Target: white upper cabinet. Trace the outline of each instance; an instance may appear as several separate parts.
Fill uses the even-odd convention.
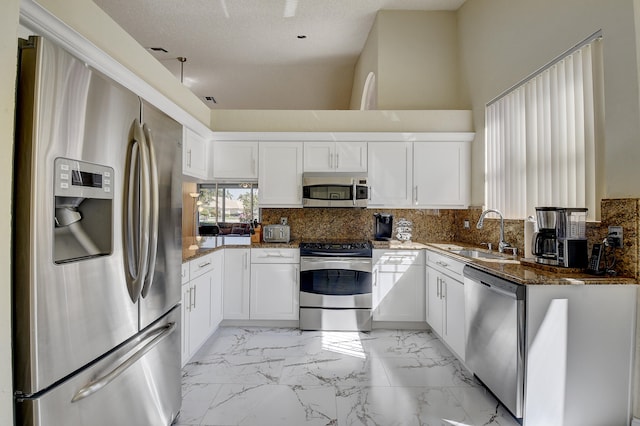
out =
[[[249,180],[254,181],[258,179],[258,142],[254,141],[215,141],[213,144],[213,154],[212,158],[213,170],[213,178],[219,180]]]
[[[312,141],[304,143],[304,172],[323,172],[327,171],[350,172],[367,172],[367,142],[322,142]]]
[[[417,208],[468,208],[470,196],[470,142],[445,141],[447,142],[414,142],[413,151],[413,205]]]
[[[183,174],[200,179],[208,179],[207,148],[207,140],[195,132],[183,126]]]
[[[302,182],[303,160],[303,142],[261,142],[259,152],[259,203],[260,207],[302,207]]]
[[[411,207],[413,199],[412,192],[413,163],[412,158],[413,142],[368,142],[368,178],[370,186],[370,196],[369,207]]]

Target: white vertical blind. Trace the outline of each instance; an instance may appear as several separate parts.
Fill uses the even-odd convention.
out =
[[[533,213],[535,206],[587,207],[592,214],[596,211],[595,144],[596,111],[602,110],[593,104],[602,85],[601,74],[597,72],[601,64],[597,62],[602,55],[596,50],[601,49],[601,39],[597,38],[558,60],[487,106],[485,114],[486,148],[485,166],[486,174],[485,198],[487,207],[499,209],[508,218],[523,218]]]

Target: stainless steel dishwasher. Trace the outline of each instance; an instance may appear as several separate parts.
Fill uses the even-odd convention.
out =
[[[524,401],[525,324],[525,287],[477,269],[470,265],[466,265],[463,270],[464,276],[464,286],[466,325],[466,363],[475,375],[502,403],[515,417],[522,418]]]

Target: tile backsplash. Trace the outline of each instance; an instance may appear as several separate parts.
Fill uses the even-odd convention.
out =
[[[365,209],[309,208],[305,209],[262,209],[262,224],[278,224],[281,217],[286,217],[291,228],[291,238],[297,240],[343,239],[348,240],[368,240],[374,237],[374,213],[385,213],[394,215],[394,237],[397,223],[402,217],[413,222],[413,241],[422,242],[456,241],[479,245],[484,242],[491,242],[496,249],[499,238],[499,220],[488,216],[481,231],[475,228],[482,211],[481,207],[462,210]],[[622,276],[640,279],[640,268],[638,255],[639,243],[640,209],[640,199],[633,199],[606,199],[601,202],[601,222],[587,222],[587,235],[590,249],[593,243],[601,242],[607,235],[609,226],[622,226],[624,235],[624,247],[615,251],[616,262],[613,268]],[[506,219],[505,224],[505,240],[518,249],[518,253],[522,256],[524,252],[524,221]],[[464,228],[465,219],[469,221],[469,229]]]

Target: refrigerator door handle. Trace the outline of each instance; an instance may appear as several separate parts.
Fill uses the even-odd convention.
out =
[[[136,118],[131,127],[125,175],[124,196],[123,240],[125,244],[124,252],[125,273],[129,295],[134,304],[138,301],[147,272],[149,241],[149,193],[147,189],[149,185],[148,154],[148,150],[143,142],[144,136],[141,126]]]
[[[157,254],[158,238],[159,208],[159,187],[157,163],[154,146],[150,129],[145,122],[143,129],[145,142],[149,155],[148,169],[150,174],[150,178],[148,190],[150,198],[150,212],[149,237],[149,250],[147,272],[141,292],[142,298],[146,297],[152,284],[155,271],[155,267]]]
[[[149,331],[141,340],[140,345],[145,345],[111,371],[103,376],[93,380],[77,392],[73,397],[71,403],[77,402],[99,391],[123,373],[134,364],[148,352],[164,339],[170,335],[176,328],[176,322],[171,322],[165,326]]]

